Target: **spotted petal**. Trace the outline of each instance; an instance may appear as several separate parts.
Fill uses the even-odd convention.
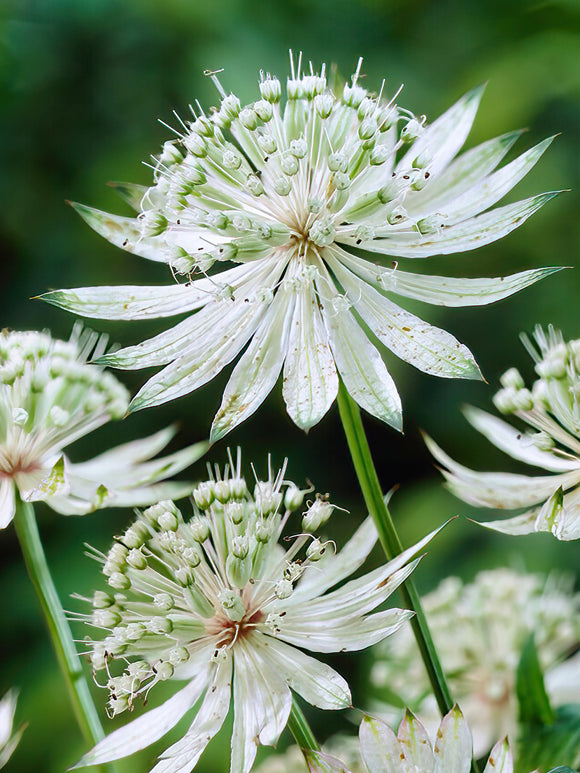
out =
[[[231,696],[232,668],[232,658],[230,657],[216,668],[203,701],[192,724],[184,737],[164,751],[161,759],[150,773],[189,773],[194,768],[207,745],[220,729],[229,711]]]
[[[367,716],[362,720],[359,731],[361,755],[365,765],[370,773],[401,773],[401,754],[398,741],[393,731],[383,722]]]
[[[278,290],[273,301],[247,350],[236,366],[225,389],[221,405],[212,425],[210,440],[214,442],[221,438],[256,410],[274,386],[279,375],[286,352],[291,320],[295,301],[291,290],[283,286]]]
[[[284,366],[283,396],[290,416],[297,426],[307,431],[320,421],[335,400],[338,390],[338,377],[327,334],[318,305],[313,285],[309,282],[304,288],[297,292],[293,317],[291,322],[288,343],[288,351]]]
[[[521,272],[504,277],[484,278],[462,278],[412,273],[401,270],[398,266],[391,269],[371,264],[367,261],[342,251],[341,262],[362,279],[384,292],[392,293],[431,304],[447,307],[457,307],[486,305],[503,299],[561,270],[563,267],[549,267]]]
[[[444,223],[439,231],[424,235],[407,231],[398,233],[394,230],[379,232],[374,240],[363,240],[348,236],[339,238],[342,243],[359,247],[365,250],[395,257],[423,258],[466,251],[491,243],[505,236],[524,222],[548,201],[558,195],[559,191],[554,191],[529,198],[476,216],[457,224],[446,227]]]
[[[443,719],[438,732],[434,751],[436,760],[435,773],[468,773],[471,766],[472,744],[471,735],[459,707],[455,706]]]
[[[454,378],[482,379],[481,374],[473,356],[468,349],[450,334],[423,321],[414,315],[402,309],[381,295],[371,287],[360,281],[337,260],[333,259],[328,263],[345,289],[352,304],[380,341],[393,351],[397,356],[429,374],[447,378]]]

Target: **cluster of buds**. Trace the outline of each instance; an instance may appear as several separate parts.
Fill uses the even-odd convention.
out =
[[[140,197],[139,242],[142,251],[151,240],[177,273],[189,275],[196,270],[205,272],[217,261],[246,261],[266,256],[277,248],[302,240],[318,247],[330,246],[336,239],[373,240],[379,231],[407,224],[421,233],[432,233],[442,227],[441,216],[412,217],[404,206],[409,193],[420,191],[428,182],[430,157],[426,149],[408,157],[406,166],[395,169],[395,159],[402,148],[411,146],[425,132],[425,117],[417,118],[394,103],[372,95],[358,84],[361,61],[351,83],[345,84],[338,98],[328,87],[324,66],[319,74],[300,75],[301,62],[287,82],[287,101],[281,106],[282,86],[277,77],[262,75],[259,99],[243,108],[237,96],[225,93],[215,74],[211,74],[222,97],[220,105],[208,116],[201,113],[190,122],[178,140],[166,142],[156,164],[154,184]],[[305,186],[311,190],[305,199]]]
[[[276,605],[292,597],[294,586],[309,564],[318,561],[333,543],[324,543],[312,534],[328,520],[334,508],[326,496],[317,496],[302,513],[302,531],[284,553],[277,542],[292,511],[303,508],[306,491],[283,479],[284,469],[264,481],[256,481],[252,493],[240,472],[240,455],[235,463],[196,486],[193,492],[193,514],[187,521],[172,501],[164,501],[145,509],[105,555],[99,555],[110,591],[94,593],[92,614],[83,619],[106,634],[103,639],[91,642],[93,670],[107,670],[110,695],[109,711],[112,716],[132,707],[136,696],[148,692],[155,683],[168,679],[193,657],[209,636],[216,638],[212,659],[219,663],[238,639],[244,638],[258,623],[275,633],[280,631],[285,614]],[[128,664],[121,675],[111,675],[110,662],[119,659]]]
[[[538,377],[530,388],[526,387],[523,377],[516,368],[510,368],[501,378],[502,389],[498,391],[494,397],[494,402],[499,411],[505,414],[552,414],[562,426],[576,436],[580,433],[580,340],[564,341],[562,334],[551,327],[546,332],[538,325],[534,337],[537,347],[525,336],[523,338],[525,346],[535,362],[535,370]]]
[[[98,366],[87,364],[87,359],[104,354],[107,338],[91,331],[84,331],[77,324],[69,341],[54,340],[48,333],[30,332],[3,332],[0,337],[0,443],[10,443],[19,432],[33,437],[42,434],[49,437],[53,445],[67,444],[113,418],[121,418],[128,407],[128,392],[115,377]]]

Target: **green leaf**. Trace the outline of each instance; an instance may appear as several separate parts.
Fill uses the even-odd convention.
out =
[[[516,690],[519,707],[519,717],[521,724],[525,726],[550,725],[554,723],[556,718],[545,689],[542,671],[539,661],[533,634],[531,634],[523,646],[521,657],[518,665],[516,683]]]
[[[577,770],[580,765],[580,704],[562,706],[556,710],[556,720],[554,724],[541,726],[535,725],[522,727],[518,745],[516,773],[526,773],[533,769],[555,773],[572,773]]]

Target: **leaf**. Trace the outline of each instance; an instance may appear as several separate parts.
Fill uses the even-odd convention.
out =
[[[516,756],[517,764],[516,773],[527,773],[532,769],[563,773],[570,773],[577,770],[580,765],[580,704],[562,706],[556,710],[556,722],[551,725],[524,727],[520,735],[518,752]]]
[[[555,721],[555,714],[551,706],[545,688],[543,676],[533,635],[532,633],[526,641],[523,647],[516,678],[516,690],[519,707],[519,720],[524,725],[552,725]]]

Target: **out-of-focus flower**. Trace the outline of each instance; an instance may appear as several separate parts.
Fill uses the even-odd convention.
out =
[[[249,773],[259,745],[275,745],[288,720],[293,690],[318,708],[341,709],[351,705],[349,686],[336,671],[298,648],[325,653],[363,649],[393,633],[412,614],[406,610],[394,609],[371,613],[410,575],[418,560],[409,561],[431,539],[430,535],[386,565],[326,593],[360,567],[377,540],[374,525],[367,519],[337,556],[332,542],[323,542],[313,534],[327,521],[334,507],[326,497],[317,496],[303,514],[299,533],[284,548],[278,543],[292,510],[301,509],[305,493],[284,479],[285,468],[256,483],[252,496],[241,473],[239,460],[194,489],[194,516],[186,521],[172,502],[163,502],[146,510],[102,559],[111,593],[96,592],[88,623],[104,630],[105,638],[91,643],[93,668],[107,672],[111,715],[132,708],[138,696],[147,696],[156,683],[171,679],[187,681],[170,699],[108,736],[83,758],[77,767],[113,761],[143,748],[165,735],[199,701],[199,708],[187,734],[164,752],[153,773],[183,773],[192,771],[209,740],[219,731],[233,704],[231,773]],[[114,675],[116,662],[121,665],[121,673]]]
[[[255,768],[255,773],[307,773],[319,770],[323,764],[329,769],[333,769],[330,766],[340,761],[339,767],[342,767],[351,773],[368,773],[362,761],[360,754],[360,746],[357,737],[340,734],[330,738],[324,745],[322,754],[310,754],[307,750],[308,762],[304,753],[297,745],[290,746],[284,753],[273,753],[265,761]]]
[[[511,510],[527,508],[525,512],[507,520],[497,520],[481,524],[504,533],[518,535],[538,531],[548,531],[562,541],[580,538],[580,339],[565,342],[560,332],[549,326],[547,334],[538,325],[534,335],[537,348],[523,335],[524,344],[534,360],[538,377],[528,389],[518,369],[511,368],[501,378],[502,387],[494,397],[495,406],[502,413],[515,416],[532,429],[519,429],[493,415],[470,406],[465,411],[468,421],[495,446],[517,460],[547,471],[545,475],[528,475],[505,473],[477,472],[455,462],[429,438],[425,440],[432,454],[443,466],[442,472],[451,491],[465,501],[475,506]]]
[[[424,727],[411,712],[407,712],[399,727],[397,737],[384,722],[368,717],[364,718],[360,727],[360,748],[361,756],[369,773],[430,773],[434,771],[461,773],[468,773],[471,767],[472,753],[472,744],[470,731],[461,711],[456,706],[441,720],[433,747]],[[513,757],[506,737],[493,747],[483,773],[513,773]]]
[[[18,694],[16,690],[9,690],[0,701],[0,768],[4,767],[9,760],[15,750],[27,725],[22,725],[17,731],[13,733],[13,724],[17,701]]]
[[[478,573],[473,583],[464,585],[457,577],[446,578],[435,591],[422,598],[436,647],[452,693],[461,706],[473,734],[475,754],[479,757],[486,753],[497,738],[506,733],[515,738],[518,711],[515,692],[516,672],[523,646],[529,635],[534,633],[540,663],[545,671],[545,684],[551,700],[556,706],[575,701],[580,691],[580,656],[566,657],[580,644],[580,594],[573,595],[564,583],[543,580],[540,576],[520,574],[507,568]],[[410,629],[405,627],[387,643],[373,649],[375,660],[371,673],[371,682],[377,689],[381,699],[397,699],[416,710],[431,731],[436,728],[440,715],[430,690],[428,678]],[[385,708],[385,714],[390,717],[397,712]]]
[[[361,60],[351,81],[343,89],[329,88],[323,69],[303,75],[300,59],[287,82],[285,105],[279,79],[262,73],[259,99],[243,108],[237,96],[225,93],[215,74],[210,72],[222,97],[220,107],[206,115],[200,107],[191,123],[182,122],[178,139],[166,143],[156,165],[151,188],[121,184],[119,189],[139,213],[128,219],[77,205],[78,212],[101,235],[128,251],[167,265],[184,282],[150,287],[96,287],[49,292],[43,298],[56,305],[87,317],[132,320],[190,314],[184,321],[151,339],[101,358],[103,362],[123,369],[162,366],[133,399],[130,410],[138,410],[177,398],[207,383],[247,347],[233,370],[210,434],[218,440],[257,409],[283,372],[283,395],[289,415],[300,428],[309,429],[323,417],[336,398],[340,376],[351,396],[366,410],[396,428],[402,428],[401,398],[376,346],[377,340],[400,358],[427,373],[442,377],[481,378],[472,353],[450,334],[423,321],[394,302],[396,295],[442,306],[482,305],[504,298],[556,270],[547,268],[497,278],[463,279],[410,273],[388,258],[419,258],[466,251],[504,237],[555,194],[549,193],[492,209],[534,165],[552,140],[547,139],[503,167],[496,169],[519,135],[518,131],[492,139],[456,157],[473,124],[482,89],[470,91],[430,126],[384,96],[384,83],[377,95],[359,85]]]
[[[0,528],[7,527],[14,515],[17,495],[25,501],[43,500],[56,511],[65,514],[82,514],[109,505],[147,505],[161,496],[181,497],[191,492],[192,484],[160,482],[193,463],[207,450],[207,443],[200,443],[161,459],[152,459],[170,440],[175,431],[170,428],[149,437],[121,445],[83,463],[71,463],[62,451],[77,440],[113,419],[119,419],[126,413],[129,397],[127,390],[113,375],[86,360],[104,353],[106,339],[91,331],[83,331],[77,324],[68,342],[53,339],[49,334],[34,331],[22,332],[4,332],[0,334]]]

